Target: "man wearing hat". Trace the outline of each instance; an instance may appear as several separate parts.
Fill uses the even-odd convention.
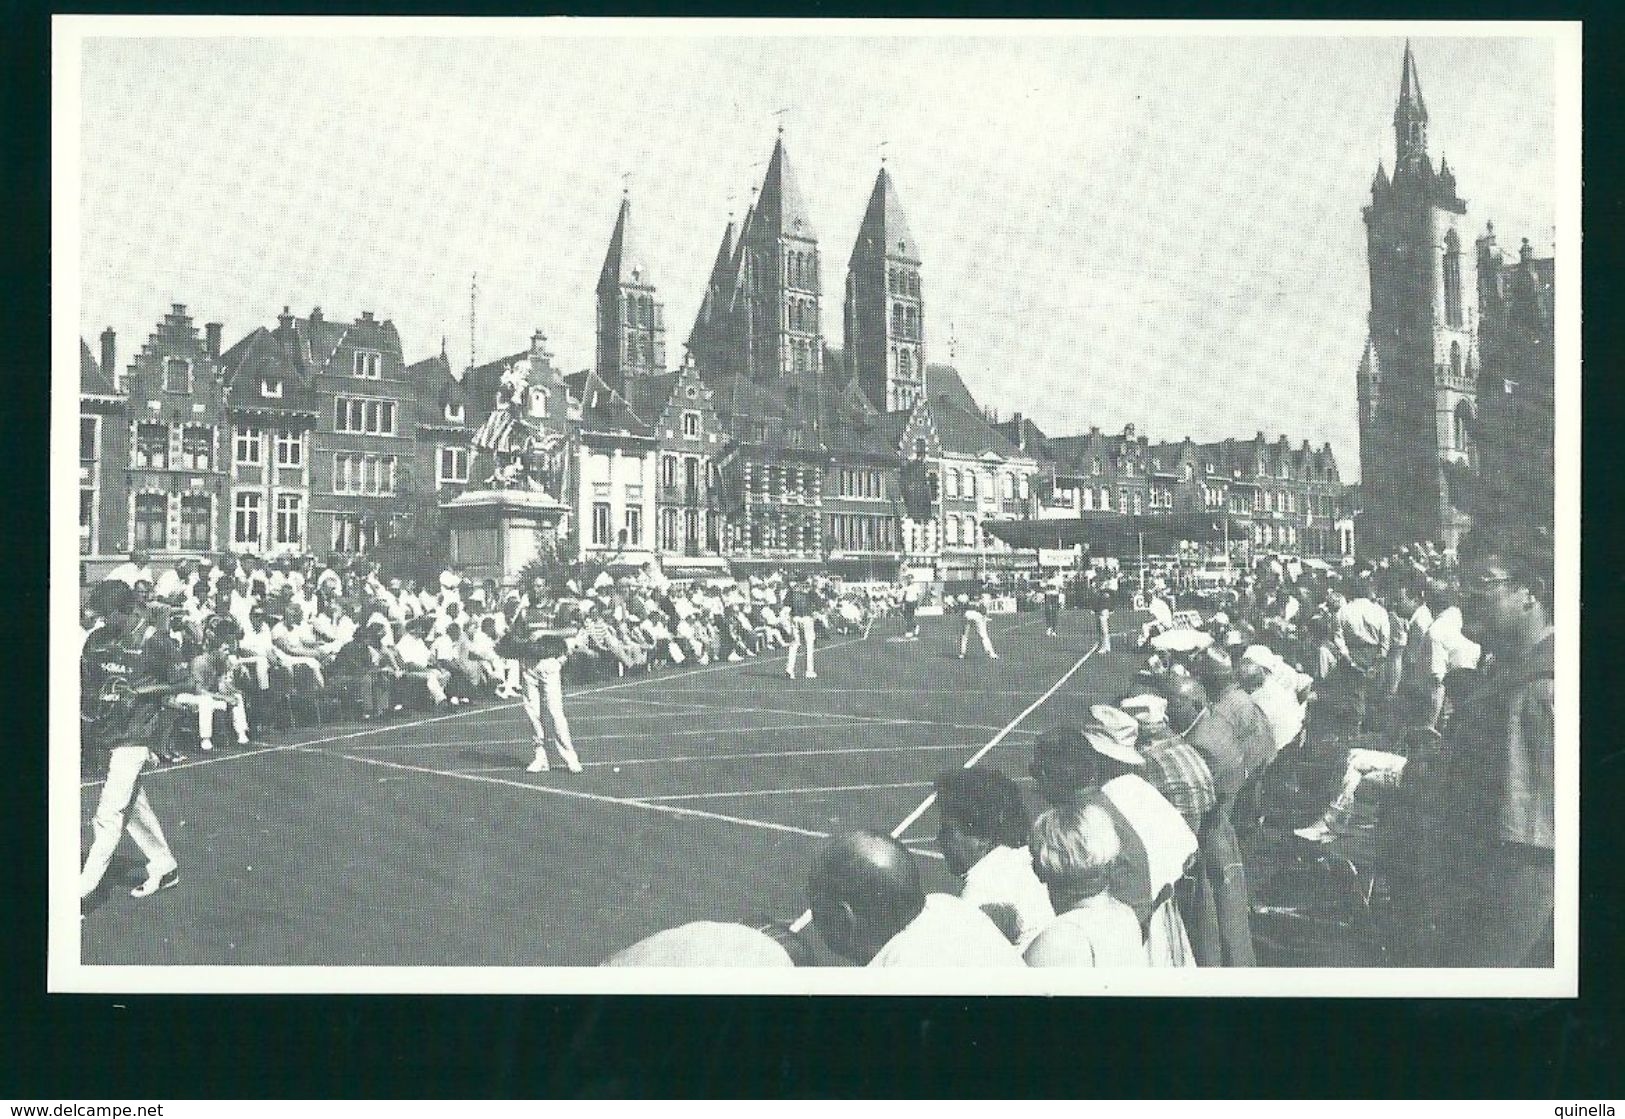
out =
[[[1144,760],[1143,776],[1176,808],[1194,833],[1198,831],[1202,819],[1216,804],[1213,776],[1199,753],[1180,735],[1171,729],[1167,720],[1167,700],[1160,695],[1145,690],[1128,696],[1117,704],[1121,710],[1134,717],[1138,724],[1137,751]]]
[[[1030,771],[1042,796],[1055,806],[1099,805],[1114,819],[1123,853],[1113,878],[1112,895],[1133,908],[1145,933],[1151,966],[1195,966],[1188,939],[1173,892],[1197,851],[1197,839],[1176,809],[1141,775],[1146,763],[1136,747],[1140,727],[1135,718],[1112,705],[1093,705],[1084,727],[1056,727],[1039,735]]]

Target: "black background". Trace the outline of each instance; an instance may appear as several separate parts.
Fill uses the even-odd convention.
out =
[[[1579,1101],[1625,1095],[1621,1008],[1621,753],[1613,744],[1624,690],[1614,676],[1621,609],[1620,517],[1613,440],[1620,416],[1620,78],[1625,51],[1617,5],[1465,3],[994,4],[802,3],[768,10],[709,0],[676,6],[632,3],[564,8],[465,3],[455,9],[414,5],[90,4],[56,11],[254,14],[621,14],[865,16],[1108,16],[1120,18],[1584,19],[1585,315],[1584,467],[1581,998],[1577,1001],[688,998],[260,997],[49,996],[45,995],[47,441],[49,373],[49,8],[4,0],[0,7],[0,261],[8,274],[0,316],[0,479],[0,563],[0,693],[5,885],[0,891],[6,953],[0,999],[0,1098],[132,1100],[244,1097],[832,1096],[1535,1097]]]

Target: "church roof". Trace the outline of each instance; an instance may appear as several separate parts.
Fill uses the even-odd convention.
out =
[[[951,365],[928,363],[925,372],[925,381],[928,398],[934,403],[945,401],[966,412],[980,414],[981,408],[965,384],[959,371]]]
[[[921,262],[918,247],[910,230],[899,199],[893,179],[883,165],[878,174],[852,251],[852,261],[858,261],[864,254],[877,253],[882,256],[893,256],[917,265]]]
[[[623,196],[598,282],[600,290],[606,287],[623,286],[653,287],[654,283],[644,255],[632,236],[630,225],[630,197]]]
[[[816,240],[810,214],[793,176],[781,136],[775,143],[755,210],[756,219],[766,222],[769,232],[775,236],[789,236],[809,240]]]

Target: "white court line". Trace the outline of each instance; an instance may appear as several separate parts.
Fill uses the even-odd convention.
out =
[[[662,814],[713,820],[766,830],[815,838],[829,838],[827,833],[769,821],[758,820],[676,805],[657,804],[554,786],[533,784],[513,779],[411,765],[345,753],[298,747],[305,752],[395,770],[526,790],[530,792],[567,798],[637,808]]]
[[[254,751],[227,753],[218,756],[152,769],[142,775],[147,777],[202,765],[245,758],[267,753],[280,752],[411,728],[472,715],[492,714],[521,707],[516,701],[493,706],[466,707],[461,710],[404,723],[388,723],[343,734],[268,747]],[[645,676],[639,679],[566,693],[566,698],[588,695],[739,667],[751,661],[725,662],[672,673]],[[866,640],[860,636],[826,645],[825,649],[836,649]],[[81,790],[97,787],[104,783],[105,779],[81,783]],[[791,714],[807,714],[807,712],[785,712]]]
[[[997,730],[995,726],[979,724],[951,723],[933,719],[902,719],[879,715],[857,715],[803,709],[799,710],[761,707],[722,707],[706,706],[699,710],[723,714],[757,714],[761,713],[806,716],[817,716],[824,719],[835,718],[852,720],[852,729],[862,725],[921,726],[942,729]],[[627,698],[623,701],[658,706],[678,706],[663,701],[633,698]]]
[[[705,762],[797,757],[805,756],[820,757],[854,754],[872,754],[922,752],[943,752],[963,749],[976,745],[974,742],[923,745],[867,747],[750,752],[623,759],[582,762],[585,768],[617,768],[624,766],[687,762]],[[514,765],[497,767],[462,767],[457,772],[492,772],[513,771]],[[501,744],[529,743],[529,738],[509,741]]]
[[[828,722],[758,727],[739,727],[705,728],[682,731],[657,731],[603,735],[572,733],[572,738],[580,742],[591,743],[633,739],[656,738],[663,739],[690,736],[721,736],[750,734],[774,731],[798,731],[822,729],[851,729],[843,725],[832,727]],[[468,740],[386,744],[354,747],[371,751],[430,749],[486,745],[492,746],[532,742],[529,736],[523,738]],[[572,732],[575,728],[575,720],[571,718]]]
[[[928,781],[915,781],[911,782],[851,784],[846,785],[781,788],[758,790],[716,791],[701,793],[643,796],[629,798],[641,803],[662,803],[674,801],[785,795],[807,793],[843,792],[926,787],[933,783]]]
[[[231,760],[236,760],[265,754],[293,749],[293,744],[265,747],[247,751],[227,751],[217,755],[155,768],[146,771],[141,775],[143,779],[158,774]],[[96,787],[104,784],[104,780],[81,782],[80,789],[86,789]]]
[[[1099,649],[1097,644],[1075,662],[1055,683],[1012,720],[969,759],[964,764],[962,768],[969,769],[1007,737],[1023,720],[1046,701],[1068,681]],[[934,790],[890,833],[893,838],[901,837],[910,826],[924,814],[935,801],[936,795]],[[803,912],[790,927],[790,931],[799,932],[811,921],[812,915],[810,909]]]

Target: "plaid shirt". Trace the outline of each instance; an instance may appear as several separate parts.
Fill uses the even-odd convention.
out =
[[[1217,800],[1212,773],[1200,754],[1181,736],[1170,729],[1166,723],[1142,727],[1137,749],[1145,757],[1147,764],[1143,775],[1183,817],[1194,833],[1198,831],[1201,818],[1216,806]]]

